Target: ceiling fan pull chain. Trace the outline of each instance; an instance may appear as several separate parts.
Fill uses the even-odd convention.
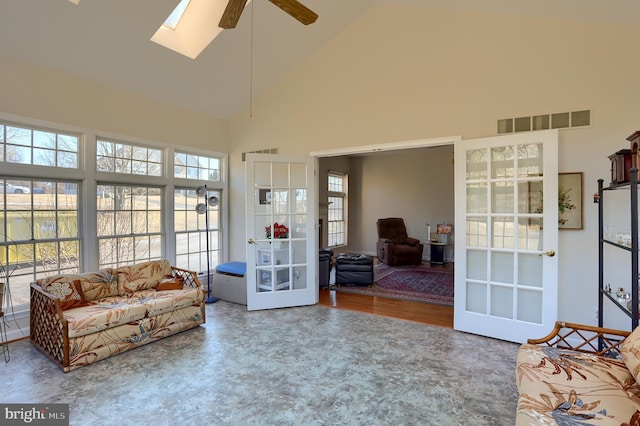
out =
[[[253,118],[253,60],[254,30],[254,1],[251,4],[251,23],[250,46],[250,81],[249,94],[250,98],[249,105],[249,118]]]

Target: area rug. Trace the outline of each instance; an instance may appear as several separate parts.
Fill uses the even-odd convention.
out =
[[[427,264],[402,266],[389,266],[385,264],[379,264],[374,267],[374,284],[370,286],[351,286],[347,285],[331,286],[330,289],[337,291],[398,299],[409,300],[442,305],[453,306],[454,294],[453,270],[434,269]]]

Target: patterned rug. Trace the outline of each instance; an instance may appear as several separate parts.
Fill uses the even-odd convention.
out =
[[[374,267],[374,283],[371,287],[363,286],[350,286],[346,285],[336,286],[331,286],[330,289],[338,291],[422,302],[442,305],[453,306],[454,292],[453,270],[433,269],[428,264],[401,266],[389,266],[385,264],[379,264]]]

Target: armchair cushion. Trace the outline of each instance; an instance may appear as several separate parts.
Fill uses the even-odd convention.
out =
[[[376,245],[377,255],[381,262],[389,265],[420,264],[422,260],[423,246],[417,238],[408,237],[406,227],[402,218],[385,218],[377,220],[378,241]]]
[[[404,244],[409,244],[407,245],[415,246],[419,244],[420,242],[420,240],[411,237],[407,237],[404,242]]]

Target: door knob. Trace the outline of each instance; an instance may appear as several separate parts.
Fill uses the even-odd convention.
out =
[[[247,244],[256,244],[256,242],[253,238],[249,238],[247,242],[249,243]]]
[[[554,257],[556,253],[555,250],[551,249],[549,249],[545,251],[546,252],[540,254],[539,256],[543,256],[544,255],[550,257]]]

